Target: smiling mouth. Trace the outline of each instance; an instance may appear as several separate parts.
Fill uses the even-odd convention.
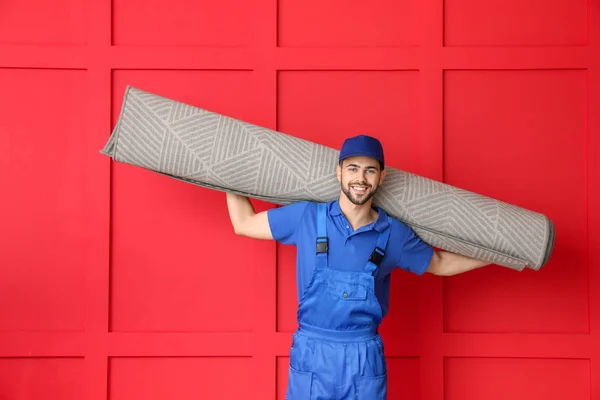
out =
[[[368,186],[356,185],[351,185],[350,187],[354,193],[355,192],[357,194],[363,194],[367,192]]]

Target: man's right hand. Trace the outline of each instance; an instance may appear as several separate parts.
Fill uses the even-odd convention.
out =
[[[268,219],[267,211],[256,213],[249,199],[243,196],[231,193],[226,193],[229,214],[232,225],[236,234],[257,239],[273,240]]]

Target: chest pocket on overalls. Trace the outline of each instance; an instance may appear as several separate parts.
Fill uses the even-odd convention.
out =
[[[367,296],[367,288],[363,285],[359,284],[355,284],[337,281],[329,281],[327,288],[329,293],[333,295],[333,296],[342,300],[365,300]]]

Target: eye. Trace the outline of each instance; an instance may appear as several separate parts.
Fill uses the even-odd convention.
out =
[[[375,170],[370,169],[369,171],[368,169],[368,173],[373,174],[374,174]]]
[[[355,172],[357,169],[354,167],[350,167],[349,170],[353,172]]]

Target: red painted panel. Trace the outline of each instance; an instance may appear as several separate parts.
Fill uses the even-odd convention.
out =
[[[113,331],[248,331],[252,329],[253,267],[248,261],[261,257],[253,241],[234,235],[229,221],[224,194],[177,181],[137,168],[115,163],[113,171],[111,301],[111,323]],[[240,118],[250,119],[251,95],[251,73],[240,71],[223,72],[165,71],[117,71],[114,76],[113,97],[113,119],[118,116],[125,87],[128,84],[218,112],[235,114]]]
[[[339,149],[346,137],[362,133],[377,136],[383,143],[386,153],[386,163],[397,168],[410,168],[417,134],[417,107],[419,76],[417,71],[284,71],[279,73],[278,86],[278,130],[311,141]],[[335,164],[332,168],[332,174],[335,173]]]
[[[555,0],[551,1],[537,0],[522,1],[518,0],[490,0],[486,1],[470,0],[445,0],[445,44],[451,46],[484,46],[508,45],[515,46],[540,45],[582,45],[587,43],[587,0]]]
[[[277,357],[276,364],[276,371],[277,379],[276,381],[277,385],[277,389],[276,400],[286,400],[286,392],[288,380],[289,362],[289,357]]]
[[[291,332],[295,331],[297,327],[296,312],[298,305],[298,295],[296,281],[296,248],[291,245],[287,245],[277,244],[277,332]]]
[[[286,395],[285,397],[287,386],[288,381],[289,361],[289,357],[277,357],[276,365],[277,385],[277,391],[276,400],[286,400]]]
[[[418,1],[411,0],[399,2],[392,0],[378,1],[376,5],[368,2],[350,2],[339,0],[322,1],[314,0],[299,1],[291,0],[279,0],[278,5],[278,37],[280,46],[299,47],[372,47],[418,45],[419,35],[419,28]]]
[[[381,139],[386,151],[386,163],[397,168],[410,168],[413,138],[416,133],[416,103],[418,76],[416,72],[408,71],[369,72],[357,71],[287,71],[279,73],[278,120],[278,130],[311,141],[339,149],[345,137],[361,133],[373,134]],[[295,285],[295,249],[291,246],[278,246],[278,330],[283,331],[293,331],[296,327],[297,292]],[[394,332],[416,331],[417,299],[414,277],[399,273],[393,277],[393,287],[395,291],[390,300],[390,314],[385,329]],[[331,165],[333,175],[336,167]]]
[[[84,322],[84,270],[86,255],[83,246],[85,238],[83,184],[86,178],[81,168],[87,156],[83,151],[86,139],[85,102],[85,85],[86,73],[82,71],[23,69],[0,69],[0,107],[2,114],[0,121],[0,185],[3,195],[0,210],[0,263],[3,277],[0,281],[0,307],[2,314],[0,330],[82,330]]]
[[[419,389],[420,381],[419,362],[419,358],[397,357],[387,357],[388,371],[388,400],[396,400],[411,399],[415,400],[420,398]],[[284,400],[288,381],[289,357],[277,357],[277,400]]]
[[[125,45],[184,46],[192,45],[211,46],[246,46],[251,44],[253,35],[252,28],[253,19],[251,18],[253,6],[252,2],[241,2],[237,0],[229,0],[209,1],[177,0],[167,2],[159,0],[113,0],[113,43],[117,45]]]
[[[521,400],[541,399],[548,400],[590,400],[590,360],[548,359],[505,359],[483,358],[474,359],[468,358],[447,358],[445,362],[445,400],[498,400],[502,399]]]
[[[78,400],[83,399],[84,389],[83,373],[84,369],[84,360],[80,358],[0,358],[0,400],[32,400],[45,399]]]
[[[384,320],[379,330],[385,342],[397,340],[394,335],[398,333],[418,333],[419,317],[418,291],[419,285],[419,276],[401,270],[397,270],[392,273],[390,289],[388,314]]]
[[[27,44],[86,44],[87,29],[86,19],[86,2],[81,0],[58,0],[50,2],[42,0],[3,0],[0,7],[0,43]]]
[[[588,293],[586,198],[586,73],[582,71],[555,71],[449,71],[445,79],[445,101],[444,166],[445,180],[453,185],[544,213],[554,221],[557,231],[555,250],[549,263],[538,272],[528,271],[518,273],[502,268],[487,268],[444,280],[444,323],[446,332],[502,332],[583,333],[589,331]]]
[[[114,358],[110,359],[109,398],[113,400],[145,399],[150,400],[176,399],[181,400],[214,399],[240,399],[247,398],[251,392],[251,383],[252,359],[248,357],[194,357],[168,358]]]
[[[388,355],[386,360],[388,367],[388,400],[420,399],[420,359],[413,357],[391,357]]]
[[[120,111],[125,88],[129,85],[189,104],[244,120],[252,123],[255,111],[251,101],[255,95],[252,71],[241,70],[222,71],[208,70],[197,71],[185,70],[115,70],[113,74],[112,94],[113,92],[112,124],[116,123]]]

